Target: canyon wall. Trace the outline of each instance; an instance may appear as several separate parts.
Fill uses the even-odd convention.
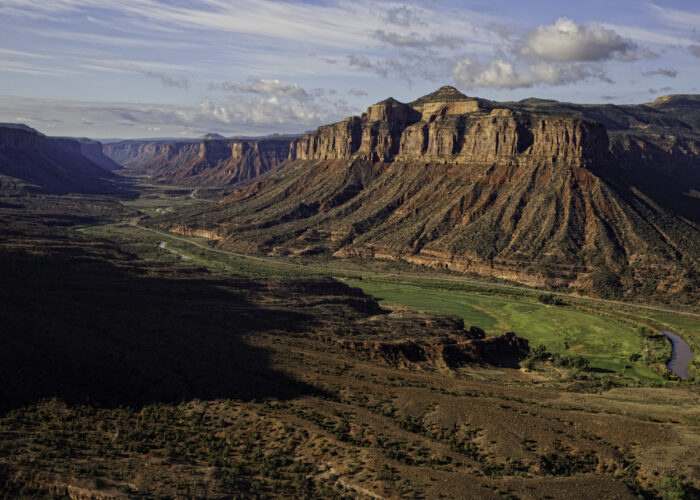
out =
[[[249,180],[277,167],[290,158],[290,139],[240,140],[221,140],[215,139],[196,141],[125,141],[104,145],[105,153],[133,173],[150,176],[157,182],[187,185],[226,185]]]
[[[4,126],[0,125],[0,174],[23,182],[32,189],[54,192],[106,192],[114,189],[110,181],[115,177],[109,170],[119,166],[102,154],[100,143],[68,138],[48,137],[30,128],[14,124]]]
[[[479,101],[467,98],[449,101],[441,94],[436,101],[406,104],[390,99],[369,107],[360,117],[351,117],[342,122],[322,127],[298,140],[292,156],[299,159],[314,160],[328,160],[347,159],[352,156],[373,161],[443,161],[455,163],[488,163],[500,160],[542,159],[553,162],[568,162],[605,161],[610,153],[606,128],[601,124],[581,118],[520,113],[504,108],[489,108]]]

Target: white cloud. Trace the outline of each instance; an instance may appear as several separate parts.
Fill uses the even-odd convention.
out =
[[[577,24],[566,18],[560,18],[552,25],[541,26],[522,40],[522,47],[520,51],[523,56],[548,61],[571,62],[595,62],[609,60],[616,56],[628,61],[630,55],[635,55],[638,48],[636,44],[623,38],[615,32],[594,23],[583,25]]]
[[[653,52],[621,36],[613,30],[601,26],[595,23],[577,24],[568,18],[560,18],[554,24],[541,26],[519,38],[509,37],[506,45],[490,59],[468,55],[457,60],[452,66],[452,73],[457,84],[466,90],[478,88],[510,89],[531,87],[539,85],[562,86],[589,79],[610,82],[604,65],[606,61],[631,62],[641,57],[652,58],[657,56]]]
[[[96,137],[108,137],[112,136],[131,137],[144,136],[152,127],[160,127],[164,134],[181,135],[196,135],[208,130],[218,130],[228,134],[284,132],[296,132],[341,119],[356,112],[344,100],[332,101],[322,100],[311,102],[302,102],[286,100],[275,97],[241,96],[221,101],[206,99],[195,105],[183,106],[163,104],[86,102],[82,101],[53,99],[36,99],[2,96],[0,100],[0,121],[13,121],[19,115],[38,130],[58,124],[69,134]]]
[[[607,80],[604,70],[598,65],[579,63],[559,63],[541,62],[529,65],[501,59],[484,62],[467,57],[457,62],[453,68],[453,75],[459,87],[467,90],[482,88],[509,89],[533,87],[540,84],[555,85],[564,85],[589,78]]]

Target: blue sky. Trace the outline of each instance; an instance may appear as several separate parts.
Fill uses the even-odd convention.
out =
[[[263,1],[259,0],[0,0],[0,121],[26,123],[48,134],[113,138],[197,136],[207,132],[254,135],[305,131],[358,112],[389,95],[407,102],[447,84],[454,85],[466,94],[497,100],[517,100],[532,96],[579,102],[641,103],[669,93],[697,93],[700,79],[700,3],[695,0],[590,0],[583,2],[536,0],[430,0],[407,2],[356,0]]]

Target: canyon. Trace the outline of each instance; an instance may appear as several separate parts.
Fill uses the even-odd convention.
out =
[[[127,173],[147,176],[155,182],[187,186],[225,186],[248,181],[278,167],[289,159],[292,139],[230,140],[219,137],[206,136],[199,140],[169,141],[127,141],[105,144],[103,148],[105,154],[125,167]]]
[[[465,273],[472,273],[539,286],[564,287],[609,297],[675,294],[695,301],[697,292],[700,211],[698,155],[697,98],[665,99],[655,105],[606,109],[549,102],[496,103],[466,96],[449,86],[407,104],[389,98],[368,108],[364,114],[322,127],[291,142],[288,161],[275,172],[215,204],[184,210],[160,220],[158,226],[178,232],[204,231],[215,236],[222,248],[275,255],[331,254],[337,257],[397,260]],[[637,117],[623,124],[615,112]]]

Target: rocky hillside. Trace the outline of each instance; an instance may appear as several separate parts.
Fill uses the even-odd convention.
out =
[[[587,107],[565,111],[560,103],[497,103],[469,98],[448,86],[409,104],[390,99],[369,107],[363,115],[322,127],[294,143],[296,160],[289,167],[216,205],[196,208],[162,219],[161,225],[175,231],[210,231],[226,248],[275,254],[331,253],[338,257],[361,257],[397,260],[545,286],[568,286],[605,296],[672,294],[693,301],[698,289],[700,238],[696,180],[697,123],[685,123],[686,136],[674,136],[665,112],[646,105],[657,122],[634,136],[635,123],[629,122],[626,129],[609,132],[604,119],[612,110],[593,115]],[[683,146],[661,148],[664,139]],[[656,136],[667,126],[666,136]]]
[[[126,141],[104,145],[105,153],[132,173],[149,176],[156,182],[180,185],[223,186],[253,179],[268,171],[276,168],[289,159],[291,139],[235,140],[212,138],[206,136],[196,141]]]
[[[59,193],[98,193],[111,192],[115,189],[112,182],[115,177],[110,171],[121,167],[102,153],[102,145],[98,142],[88,140],[64,138],[48,137],[26,126],[14,124],[0,125],[0,189],[5,192],[28,189]]]

